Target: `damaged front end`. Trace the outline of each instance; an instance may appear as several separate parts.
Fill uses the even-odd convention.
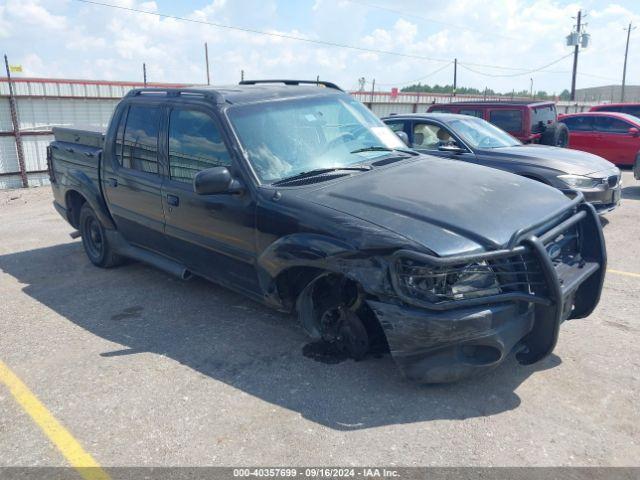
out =
[[[598,303],[606,268],[606,251],[598,216],[594,208],[577,197],[559,217],[560,223],[549,228],[547,222],[516,233],[506,248],[478,254],[438,257],[407,250],[395,251],[390,262],[390,279],[399,302],[368,298],[367,304],[375,314],[385,333],[391,355],[407,378],[420,382],[435,383],[455,381],[498,365],[514,350],[519,363],[531,365],[551,353],[557,341],[560,325],[564,320],[588,316]]]

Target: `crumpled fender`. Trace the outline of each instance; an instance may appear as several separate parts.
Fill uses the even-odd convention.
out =
[[[101,191],[94,181],[84,172],[78,169],[68,169],[65,176],[68,182],[65,186],[67,190],[75,190],[83,196],[95,212],[104,227],[108,229],[116,229],[116,227],[106,205]]]
[[[315,268],[328,272],[339,273],[359,283],[366,292],[373,293],[385,287],[387,267],[382,258],[357,249],[346,242],[325,235],[309,233],[297,233],[283,237],[269,245],[258,258],[257,264],[258,276],[262,291],[266,293],[268,302],[280,307],[282,306],[277,290],[276,279],[281,273],[290,268],[297,267],[306,267]]]

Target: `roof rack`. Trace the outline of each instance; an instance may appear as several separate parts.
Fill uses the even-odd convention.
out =
[[[239,85],[253,85],[260,84],[277,83],[281,83],[287,85],[294,85],[296,86],[302,84],[316,85],[343,91],[341,88],[334,83],[325,81],[317,80],[302,80],[280,79],[271,79],[267,80],[244,80],[239,82]]]
[[[213,99],[217,103],[224,103],[224,99],[221,94],[214,90],[205,90],[190,88],[186,89],[176,88],[136,88],[129,91],[126,96],[131,97],[148,95],[153,96],[159,95],[172,96],[178,96],[182,95],[189,96],[201,96],[205,98]]]

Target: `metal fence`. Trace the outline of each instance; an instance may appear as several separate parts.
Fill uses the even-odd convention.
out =
[[[17,188],[27,185],[36,186],[49,183],[46,171],[46,147],[53,138],[51,128],[57,126],[84,125],[98,127],[106,127],[116,104],[130,89],[144,86],[143,83],[31,78],[11,78],[16,115],[12,115],[10,92],[8,78],[0,78],[0,189]],[[148,84],[148,86],[161,87],[184,86],[172,84]],[[22,156],[23,162],[19,161]]]
[[[352,96],[368,106],[378,116],[387,116],[393,114],[399,114],[425,112],[430,105],[436,103],[450,103],[454,101],[503,101],[507,100],[522,101],[532,101],[531,97],[517,97],[490,95],[461,95],[422,93],[411,93],[399,92],[395,94],[388,92],[351,92]],[[573,113],[586,111],[598,102],[577,102],[557,101],[556,104],[558,113]]]
[[[12,78],[13,96],[16,112],[12,115],[8,78],[0,78],[0,189],[43,185],[49,183],[46,168],[46,147],[53,138],[51,130],[53,126],[83,125],[97,127],[106,127],[116,104],[131,88],[143,87],[143,83],[133,82],[100,81],[36,78]],[[353,96],[369,106],[379,117],[395,113],[424,112],[431,103],[447,103],[453,100],[497,100],[505,97],[464,95],[452,96],[443,94],[371,92],[352,92]],[[558,111],[562,113],[587,110],[593,103],[580,103],[558,102]],[[185,85],[153,83],[147,86],[170,88]]]

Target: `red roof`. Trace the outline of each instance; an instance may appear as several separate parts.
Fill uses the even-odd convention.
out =
[[[123,81],[101,80],[66,79],[54,78],[17,77],[12,77],[11,79],[12,83],[42,83],[65,84],[100,85],[129,86],[144,87],[144,82],[134,81]],[[146,82],[148,87],[155,87],[176,88],[189,86],[193,84],[165,83]],[[7,82],[7,77],[0,77],[0,82]]]

